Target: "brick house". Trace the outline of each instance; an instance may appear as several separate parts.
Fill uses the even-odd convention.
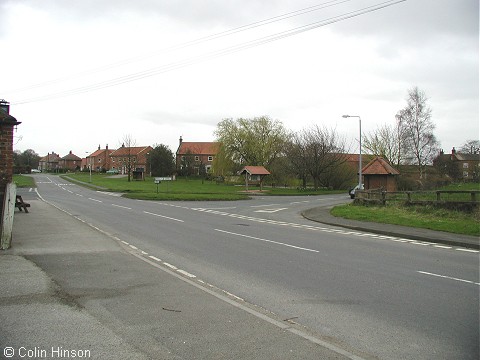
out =
[[[180,171],[190,168],[193,174],[198,175],[201,173],[201,168],[204,167],[206,173],[208,173],[212,167],[215,156],[218,154],[220,142],[184,142],[181,136],[179,142],[179,146],[176,152],[176,168]]]
[[[466,181],[478,181],[480,173],[480,154],[460,153],[453,147],[450,154],[445,154],[441,149],[439,156],[433,160],[433,165],[441,169],[442,173],[445,173],[452,177],[465,180]]]
[[[100,172],[110,170],[112,166],[111,164],[111,160],[110,156],[114,150],[110,150],[107,144],[105,149],[101,149],[99,145],[97,150],[86,157],[82,163],[82,169],[89,169],[90,165],[92,167],[92,171]]]
[[[58,164],[60,169],[72,171],[76,171],[81,169],[82,159],[70,151],[68,155],[65,156],[60,159]]]
[[[39,164],[39,170],[43,172],[46,171],[56,171],[60,168],[59,164],[60,160],[60,156],[54,152],[52,152],[41,158],[40,157]]]
[[[148,154],[154,149],[150,146],[132,147],[126,147],[123,145],[119,149],[112,151],[109,156],[110,158],[110,169],[114,170],[118,170],[122,174],[127,174],[129,170],[132,171],[140,171],[145,173],[147,168],[147,160]]]

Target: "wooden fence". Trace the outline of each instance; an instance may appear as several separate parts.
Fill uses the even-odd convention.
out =
[[[480,203],[480,190],[457,191],[453,190],[421,191],[406,191],[388,192],[383,189],[369,189],[371,190],[357,191],[355,195],[355,201],[361,203],[372,203],[385,205],[390,202],[402,203],[409,205],[432,205],[448,207],[464,207],[471,208],[478,207]]]

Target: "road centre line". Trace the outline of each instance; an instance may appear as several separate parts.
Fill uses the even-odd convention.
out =
[[[159,217],[164,218],[175,221],[180,222],[184,222],[184,220],[174,218],[158,214],[145,211],[143,211],[143,213]]]
[[[232,235],[248,238],[261,241],[275,244],[289,247],[294,248],[300,250],[314,252],[319,253],[320,251],[307,248],[300,247],[293,245],[275,241],[256,237],[237,233],[227,231],[219,229],[213,229],[216,231]]]
[[[288,226],[308,230],[325,232],[330,233],[335,233],[360,237],[369,237],[378,240],[386,240],[394,242],[411,244],[414,245],[427,246],[439,249],[452,249],[458,251],[474,253],[479,253],[480,251],[466,248],[454,248],[451,246],[443,246],[436,243],[424,241],[402,238],[385,235],[382,235],[365,232],[365,233],[349,230],[336,229],[309,225],[292,223],[248,216],[239,214],[225,212],[203,208],[190,208],[190,210],[198,211],[218,215],[241,219],[261,223],[276,225]],[[272,206],[270,204],[266,206]]]
[[[428,272],[420,271],[416,271],[419,273],[426,275],[438,277],[448,279],[457,281],[462,282],[478,285],[480,286],[480,283],[468,280],[462,279],[457,278],[443,275]]]
[[[91,198],[87,198],[90,200],[101,203],[103,202],[100,200],[95,199]]]
[[[120,205],[115,204],[111,204],[112,206],[121,208],[131,210],[132,208]]]

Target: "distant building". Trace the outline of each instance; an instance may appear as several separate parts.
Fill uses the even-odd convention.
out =
[[[111,169],[111,160],[110,155],[115,150],[110,150],[107,144],[105,149],[101,149],[99,145],[97,150],[86,157],[82,164],[82,169],[90,169],[91,166],[92,171],[101,172]]]
[[[76,171],[81,169],[82,159],[70,151],[68,155],[65,156],[60,159],[58,164],[60,169],[72,171]]]
[[[433,160],[434,166],[441,169],[443,173],[455,178],[459,178],[468,181],[479,181],[480,161],[480,154],[458,153],[455,148],[452,148],[451,154],[445,154],[442,149],[438,157]]]
[[[39,170],[43,172],[47,172],[58,171],[60,168],[59,164],[60,160],[61,159],[59,155],[54,152],[52,152],[41,158],[40,157],[39,164]]]
[[[201,174],[201,168],[204,167],[206,173],[208,173],[212,167],[215,156],[218,154],[220,143],[216,142],[184,142],[181,136],[179,142],[179,146],[176,153],[176,166],[178,171],[186,170],[186,168],[190,168],[192,174],[197,175]]]
[[[110,166],[109,170],[118,170],[120,174],[128,174],[129,171],[139,171],[145,173],[147,168],[147,160],[148,154],[154,149],[150,146],[130,147],[123,146],[118,149],[113,151],[109,154],[110,160]]]

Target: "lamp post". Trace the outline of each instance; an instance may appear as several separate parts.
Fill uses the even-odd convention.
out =
[[[90,173],[89,178],[89,182],[92,183],[92,171],[91,156],[88,156],[89,162],[89,175]],[[89,152],[85,152],[88,154],[89,154]]]
[[[342,115],[343,118],[358,118],[359,120],[359,183],[358,181],[359,190],[363,190],[362,181],[362,139],[361,124],[361,120],[360,116],[356,115]]]

